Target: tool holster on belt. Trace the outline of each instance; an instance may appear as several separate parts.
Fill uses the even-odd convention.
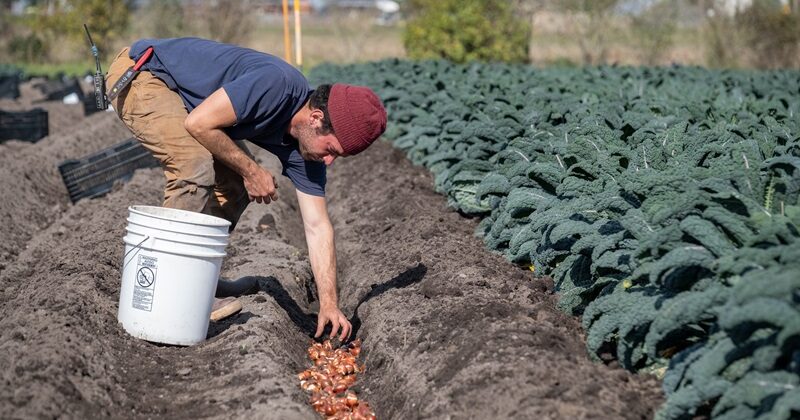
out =
[[[107,96],[109,101],[113,101],[118,96],[121,91],[125,89],[140,71],[142,66],[151,58],[153,51],[153,47],[149,47],[134,65],[128,68],[119,79],[115,82]]]

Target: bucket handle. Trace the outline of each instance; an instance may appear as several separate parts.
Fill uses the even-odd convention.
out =
[[[128,263],[129,262],[125,261],[128,255],[133,251],[141,247],[142,244],[149,239],[150,239],[150,236],[145,236],[145,238],[132,248],[126,253],[125,254],[123,258],[123,267],[125,267]]]

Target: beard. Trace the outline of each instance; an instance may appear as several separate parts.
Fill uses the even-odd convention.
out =
[[[316,157],[310,152],[309,147],[312,142],[316,140],[316,130],[315,130],[309,126],[302,126],[297,128],[297,139],[300,153],[304,160],[311,161],[321,161],[321,159]]]
[[[298,141],[299,151],[304,160],[309,161],[310,161],[314,160],[307,148],[304,141],[298,139]]]

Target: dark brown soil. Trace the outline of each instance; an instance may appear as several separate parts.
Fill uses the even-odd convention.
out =
[[[131,137],[127,129],[105,113],[95,113],[85,119],[82,104],[69,105],[54,101],[40,102],[41,94],[32,87],[32,82],[25,82],[20,88],[22,96],[17,100],[0,99],[0,110],[21,111],[41,107],[48,110],[50,135],[34,143],[12,140],[0,144],[0,180],[5,198],[0,206],[0,238],[0,274],[26,245],[32,235],[39,230],[50,225],[66,210],[70,200],[57,169],[58,164],[66,159],[84,156]]]
[[[91,417],[184,418],[196,417],[315,418],[294,375],[309,366],[305,354],[316,320],[313,284],[296,203],[289,180],[279,178],[281,200],[269,205],[250,205],[232,238],[222,276],[235,279],[248,277],[259,284],[258,290],[242,297],[244,311],[230,320],[211,326],[207,342],[188,348],[156,345],[129,337],[117,324],[116,316],[125,220],[129,204],[159,204],[163,180],[159,170],[140,171],[133,180],[105,197],[70,205],[54,165],[61,159],[85,154],[115,143],[128,135],[112,114],[101,113],[34,145],[18,145],[0,152],[0,179],[8,193],[0,206],[3,219],[0,288],[0,418],[35,417],[87,418]],[[446,207],[446,200],[432,191],[432,179],[423,169],[411,166],[400,153],[381,141],[361,156],[335,162],[329,174],[329,209],[337,231],[341,304],[363,341],[363,359],[368,367],[355,389],[384,418],[408,419],[419,418],[649,418],[662,399],[658,381],[592,362],[587,358],[579,322],[555,309],[551,283],[518,268],[486,250],[473,233],[476,221],[463,218]],[[276,161],[264,153],[257,153],[264,165],[279,174]]]

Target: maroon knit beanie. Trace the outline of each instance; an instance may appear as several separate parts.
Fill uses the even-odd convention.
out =
[[[363,151],[379,137],[385,130],[387,122],[387,114],[379,97],[370,89],[366,87],[344,84],[334,84],[331,88],[328,100],[328,111],[333,130],[341,145],[347,155],[355,155]]]

